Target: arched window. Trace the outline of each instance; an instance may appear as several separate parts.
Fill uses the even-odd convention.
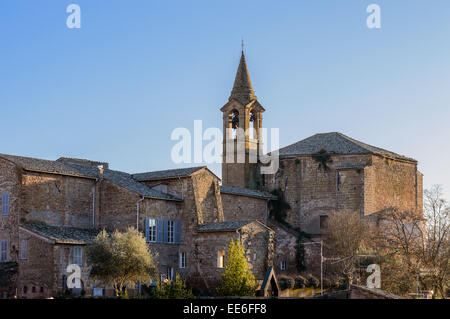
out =
[[[256,125],[256,115],[252,110],[249,114],[249,138],[252,139],[256,138],[256,133],[255,129]]]
[[[233,110],[229,115],[229,128],[231,128],[232,132],[231,138],[234,139],[238,138],[237,137],[237,130],[239,127],[239,113],[237,110]]]

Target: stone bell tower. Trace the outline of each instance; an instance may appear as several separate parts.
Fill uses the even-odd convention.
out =
[[[221,108],[223,115],[223,147],[222,180],[224,186],[231,186],[256,189],[260,188],[260,176],[258,166],[259,154],[258,149],[262,147],[261,135],[262,121],[262,114],[265,110],[259,103],[253,89],[243,50],[242,53],[231,94],[227,103]]]

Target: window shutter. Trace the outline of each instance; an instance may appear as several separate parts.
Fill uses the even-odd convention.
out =
[[[168,220],[166,220],[162,221],[164,222],[164,231],[163,236],[164,234],[164,240],[162,240],[166,243],[168,243]]]
[[[146,242],[149,242],[149,218],[145,218],[145,234]]]
[[[163,220],[157,219],[156,218],[157,232],[157,242],[163,242]]]
[[[181,243],[181,225],[182,225],[181,221],[177,220],[174,222],[175,234],[175,243]]]
[[[6,194],[6,208],[5,212],[6,211],[5,215],[9,215],[9,194]]]
[[[8,241],[6,240],[2,240],[1,242],[0,240],[1,245],[0,250],[0,261],[4,262],[7,261],[8,254],[7,253],[8,245]]]
[[[3,194],[1,195],[2,199],[2,208],[1,212],[2,216],[7,216],[9,212],[8,211],[7,206],[8,208],[7,197],[8,194]]]

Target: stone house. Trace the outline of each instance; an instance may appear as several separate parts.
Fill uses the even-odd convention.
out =
[[[267,201],[272,195],[259,191],[239,189],[224,189],[225,201],[234,202],[230,197],[236,196],[235,206],[250,203],[252,209],[240,217],[232,212],[233,205],[229,204],[225,210],[227,216],[236,216],[231,220],[224,220],[220,179],[206,167],[200,167],[143,173],[133,175],[109,169],[108,163],[66,158],[53,161],[1,154],[0,190],[3,195],[0,235],[2,242],[2,261],[12,261],[19,264],[15,290],[8,292],[22,298],[39,298],[53,296],[64,292],[68,275],[66,269],[69,264],[78,264],[81,268],[83,289],[89,294],[113,294],[111,289],[89,279],[89,270],[84,247],[90,243],[101,229],[122,231],[131,226],[135,227],[145,235],[151,250],[158,252],[161,279],[172,278],[178,272],[193,288],[206,293],[213,293],[226,263],[226,251],[230,240],[239,238],[244,244],[250,268],[260,283],[266,274],[267,268],[273,261],[273,231],[264,222]],[[261,203],[251,204],[253,198]]]

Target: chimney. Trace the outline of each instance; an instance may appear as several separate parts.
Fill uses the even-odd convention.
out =
[[[99,174],[99,178],[102,179],[103,177],[104,167],[105,166],[101,165],[96,166],[98,167]]]

